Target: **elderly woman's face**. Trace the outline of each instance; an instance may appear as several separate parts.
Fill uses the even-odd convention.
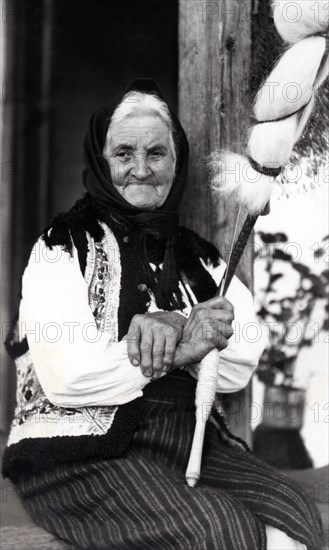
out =
[[[128,117],[122,122],[114,124],[111,129],[106,149],[106,157],[109,163],[113,185],[128,202],[137,207],[149,209],[156,209],[164,203],[171,189],[175,172],[175,160],[170,141],[169,129],[165,122],[158,116],[142,114]]]

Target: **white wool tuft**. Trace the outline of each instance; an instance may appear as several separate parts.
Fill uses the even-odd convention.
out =
[[[247,209],[250,214],[258,214],[263,211],[270,198],[276,179],[260,173],[253,169],[247,158],[230,152],[220,153],[217,152],[212,154],[208,163],[210,174],[209,182],[212,189],[220,192],[223,197],[228,198],[233,195],[235,200],[240,204]]]
[[[307,38],[295,44],[286,51],[259,91],[256,98],[254,106],[254,115],[258,121],[275,120],[286,116],[300,109],[307,104],[310,99],[313,92],[312,87],[320,65],[325,50],[326,44],[325,38],[317,36]]]
[[[294,43],[308,36],[321,32],[325,33],[328,28],[329,14],[329,9],[328,0],[301,0],[297,1],[283,0],[275,0],[272,2],[274,22],[277,29],[283,40],[289,43]]]
[[[296,114],[286,119],[268,123],[258,124],[252,127],[248,143],[248,154],[259,164],[263,166],[271,166],[275,167],[282,166],[289,160],[293,148],[296,141],[297,131],[297,122],[298,118]]]
[[[310,36],[328,31],[329,9],[329,0],[316,2],[303,0],[292,2],[283,0],[273,1],[274,18],[279,32],[284,39],[293,44],[283,55],[263,85],[254,104],[254,116],[259,122],[251,127],[247,147],[247,156],[254,160],[256,165],[244,157],[231,153],[213,155],[209,163],[211,188],[219,190],[226,197],[233,195],[237,201],[252,213],[260,213],[268,202],[276,178],[262,174],[262,170],[257,171],[257,163],[260,167],[281,168],[289,161],[294,147],[301,137],[314,106],[316,92],[329,74],[329,59],[326,53],[326,39],[322,36]],[[292,94],[295,88],[295,95],[289,95],[289,87]],[[293,16],[292,9],[295,9],[295,20]],[[325,54],[326,60],[322,61]]]

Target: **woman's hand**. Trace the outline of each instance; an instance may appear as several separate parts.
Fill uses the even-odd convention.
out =
[[[128,354],[130,362],[135,366],[140,366],[144,375],[157,379],[164,372],[192,363],[198,362],[214,348],[221,350],[227,347],[229,338],[233,335],[233,330],[231,325],[234,318],[234,307],[225,297],[215,297],[215,298],[194,306],[188,319],[176,312],[159,312],[136,315],[132,319],[126,339],[128,344]]]
[[[212,349],[216,348],[220,351],[228,346],[228,339],[232,336],[233,330],[231,325],[234,318],[234,309],[232,304],[224,297],[216,297],[193,307],[189,318],[186,324],[181,338],[177,346],[173,364],[175,368],[180,367],[189,363],[193,363],[201,361]]]
[[[175,312],[155,312],[153,313],[139,314],[134,316],[131,322],[126,339],[128,344],[128,354],[130,362],[135,366],[140,366],[144,375],[157,379],[161,376],[162,372],[166,372],[172,368],[177,345],[182,338],[184,326],[187,322],[186,318],[180,314]]]

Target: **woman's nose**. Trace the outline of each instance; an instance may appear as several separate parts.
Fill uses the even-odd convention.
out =
[[[131,172],[137,179],[145,179],[149,176],[150,172],[147,161],[147,160],[144,156],[142,157],[137,158],[139,159],[135,159],[133,168]]]

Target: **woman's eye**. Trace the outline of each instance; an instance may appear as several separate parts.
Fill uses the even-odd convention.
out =
[[[150,151],[150,156],[154,158],[160,158],[164,156],[164,153],[161,151],[152,151],[151,153]]]
[[[129,151],[124,151],[124,150],[116,153],[116,156],[122,160],[126,160],[131,158],[131,152]]]

